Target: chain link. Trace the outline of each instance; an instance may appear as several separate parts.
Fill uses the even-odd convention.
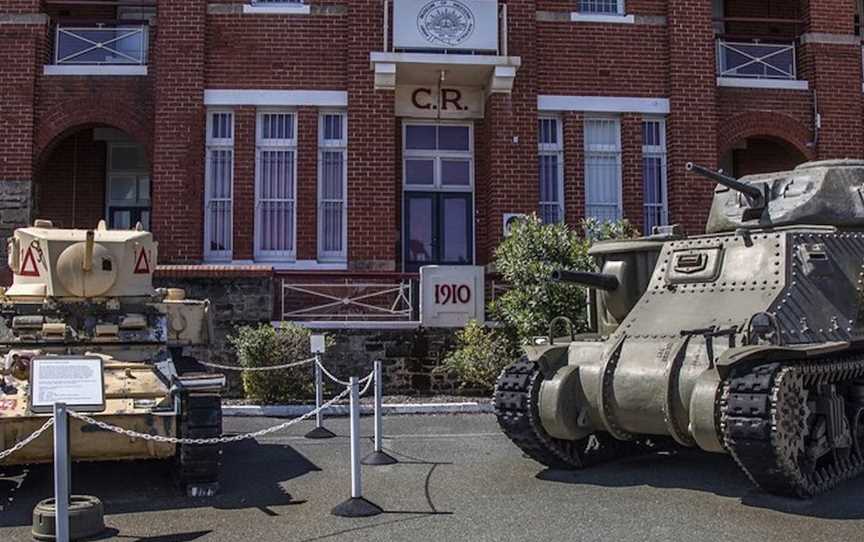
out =
[[[280,370],[286,369],[311,363],[316,361],[315,357],[280,365],[259,367],[247,367],[223,365],[196,360],[198,363],[204,366],[222,370],[238,371],[245,372],[260,372]]]
[[[350,393],[350,389],[346,389],[320,407],[298,417],[281,424],[254,432],[227,437],[203,438],[192,439],[188,438],[176,438],[157,435],[150,435],[111,425],[88,416],[71,410],[68,411],[69,415],[86,423],[100,428],[104,430],[126,436],[130,438],[165,443],[196,445],[222,444],[242,441],[248,439],[252,439],[276,432],[298,423],[313,416],[322,410],[329,407]]]
[[[0,461],[6,459],[7,457],[20,450],[35,440],[51,427],[54,423],[53,417],[47,419],[43,426],[26,438],[7,450],[0,452]]]
[[[350,386],[350,382],[341,380],[337,378],[330,372],[326,368],[321,362],[316,359],[316,363],[323,373],[330,379],[335,383],[344,386]],[[362,384],[370,382],[374,376],[374,369],[368,375],[358,381]]]

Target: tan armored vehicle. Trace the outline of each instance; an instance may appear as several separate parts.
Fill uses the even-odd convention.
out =
[[[691,164],[688,168],[718,182],[705,235],[684,238],[674,235],[601,243],[592,249],[602,273],[559,272],[555,278],[588,285],[595,334],[530,346],[526,357],[502,372],[495,393],[496,414],[505,433],[532,458],[551,467],[578,468],[658,436],[671,438],[681,445],[731,455],[752,481],[768,492],[810,497],[864,472],[864,162],[847,160],[804,164],[791,171],[734,179]]]
[[[28,394],[31,359],[49,356],[97,356],[103,359],[106,409],[93,416],[109,424],[147,434],[171,437],[207,438],[221,435],[220,393],[225,384],[223,375],[185,372],[196,368],[195,360],[183,356],[184,347],[209,344],[210,333],[207,301],[186,300],[183,290],[154,290],[152,280],[157,257],[157,244],[150,233],[141,230],[123,231],[107,230],[103,221],[95,230],[54,229],[48,221],[37,221],[34,227],[18,229],[8,243],[9,265],[14,275],[13,285],[0,294],[0,450],[9,448],[43,425],[45,415],[32,413]],[[218,445],[193,447],[128,438],[71,420],[70,435],[73,460],[86,461],[149,459],[174,459],[178,481],[192,494],[210,494],[217,490],[221,450]],[[27,464],[53,461],[50,432],[6,459],[6,464]]]

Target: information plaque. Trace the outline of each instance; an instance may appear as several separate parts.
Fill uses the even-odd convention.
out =
[[[35,357],[31,363],[31,408],[34,413],[52,412],[55,403],[63,403],[75,411],[88,412],[104,412],[105,404],[102,359],[97,357],[61,357]]]

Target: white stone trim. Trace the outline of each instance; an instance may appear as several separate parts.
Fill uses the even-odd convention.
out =
[[[579,111],[601,113],[639,113],[663,115],[670,113],[670,102],[668,98],[611,97],[588,96],[539,95],[538,100],[538,111]]]
[[[144,76],[148,75],[148,67],[145,65],[44,65],[43,74],[47,76]]]
[[[231,89],[209,89],[204,91],[204,103],[208,106],[241,106],[245,105],[258,106],[291,106],[348,107],[348,91],[316,90],[263,90]]]
[[[281,5],[256,5],[244,4],[242,7],[243,14],[276,14],[283,15],[287,14],[306,15],[310,14],[310,6],[307,4]]]
[[[805,80],[764,79],[737,78],[735,77],[717,77],[717,87],[744,88],[771,89],[804,90],[809,90],[809,82]]]
[[[570,18],[571,22],[602,23],[625,24],[635,24],[635,15],[611,15],[589,14],[578,12],[570,12]]]
[[[272,267],[274,271],[347,271],[348,267],[346,262],[331,262],[327,263],[314,260],[299,260],[292,262],[267,262]]]

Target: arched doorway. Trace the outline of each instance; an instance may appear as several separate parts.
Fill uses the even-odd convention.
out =
[[[779,138],[768,136],[752,136],[739,139],[721,156],[720,166],[723,170],[737,178],[753,174],[790,170],[809,159],[802,152],[793,145]]]
[[[126,229],[133,227],[139,222],[147,229],[150,225],[151,188],[150,183],[151,173],[146,147],[122,130],[105,126],[83,126],[68,130],[49,145],[38,162],[34,186],[34,218],[50,219],[57,227],[94,228],[99,220],[105,219],[111,228]]]

